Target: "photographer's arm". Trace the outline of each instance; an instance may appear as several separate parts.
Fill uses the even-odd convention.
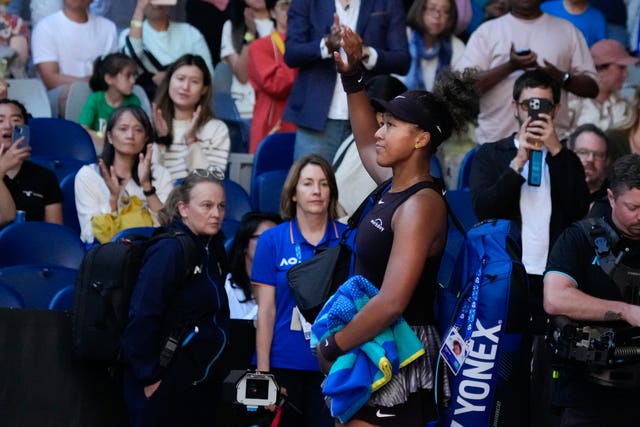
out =
[[[263,372],[268,372],[270,369],[270,353],[274,333],[276,306],[275,297],[275,287],[261,284],[253,283],[253,292],[258,305],[258,309],[256,331],[256,342],[257,370]]]
[[[640,307],[617,301],[607,300],[591,296],[578,289],[575,281],[564,273],[549,271],[544,275],[543,302],[545,311],[551,316],[563,315],[575,320],[602,321],[624,320],[632,326],[640,327]]]

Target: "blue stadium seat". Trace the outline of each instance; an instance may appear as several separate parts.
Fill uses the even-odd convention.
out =
[[[285,177],[293,163],[293,157],[295,138],[295,132],[284,132],[270,135],[264,138],[260,143],[255,154],[252,172],[250,191],[252,206],[257,210],[265,210],[261,205],[261,201],[268,202],[267,198],[271,198],[271,206],[275,202],[279,207],[280,191],[284,180],[281,179],[283,172]],[[264,177],[265,173],[274,171],[280,172],[277,174]],[[266,210],[273,212],[279,212],[279,208],[275,210],[271,208]],[[269,191],[269,195],[262,195],[265,191]],[[272,185],[280,186],[276,188],[268,187]],[[277,191],[277,197],[273,198]]]
[[[49,304],[48,309],[53,310],[60,310],[71,311],[73,308],[74,294],[75,286],[72,284],[61,289],[54,295]]]
[[[475,147],[465,154],[461,163],[458,177],[457,188],[459,190],[468,190],[470,186],[469,182],[472,163],[474,157],[479,147]]]
[[[251,202],[249,196],[241,185],[229,179],[224,179],[223,183],[225,191],[226,201],[226,208],[225,215],[222,226],[222,230],[226,238],[233,238],[239,226],[242,216],[246,213],[252,210]]]
[[[4,285],[0,285],[0,308],[24,308],[24,303],[20,294],[11,287]]]
[[[59,266],[74,269],[78,268],[85,253],[84,246],[77,233],[72,229],[63,225],[41,222],[25,222],[7,226],[0,233],[0,268],[17,265],[28,264]]]
[[[96,162],[96,153],[90,135],[78,124],[68,120],[53,118],[33,118],[29,121],[30,133],[30,144],[32,148],[30,160],[54,171],[59,181],[69,174],[78,170],[82,165]]]
[[[10,287],[19,293],[24,303],[24,308],[45,309],[49,309],[51,301],[63,288],[73,285],[77,274],[77,270],[69,268],[53,266],[33,265],[15,265],[17,266],[7,267],[0,269],[0,285]]]
[[[262,173],[256,179],[256,185],[258,189],[257,206],[256,210],[266,212],[280,213],[280,200],[282,189],[288,174],[288,170],[275,170]]]
[[[61,180],[60,185],[63,195],[63,224],[68,227],[76,231],[79,236],[80,234],[80,226],[77,213],[75,198],[74,184],[75,180],[76,172],[72,172],[66,176]]]
[[[235,102],[229,92],[214,92],[212,98],[212,109],[215,117],[225,122],[229,131],[231,143],[231,152],[240,153],[247,153],[249,148],[250,120],[246,120],[241,117],[237,109]]]

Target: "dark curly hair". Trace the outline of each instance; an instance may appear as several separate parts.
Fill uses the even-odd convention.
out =
[[[480,94],[476,87],[477,71],[473,69],[467,69],[461,72],[449,70],[445,70],[440,74],[435,82],[432,94],[425,91],[424,106],[436,122],[440,124],[442,132],[432,134],[432,153],[436,150],[439,145],[446,140],[454,133],[460,133],[466,131],[469,123],[475,120],[478,115]]]

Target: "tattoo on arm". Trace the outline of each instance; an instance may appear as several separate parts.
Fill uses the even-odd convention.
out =
[[[622,318],[622,314],[617,312],[609,311],[607,311],[604,315],[604,321],[610,321],[621,320]]]

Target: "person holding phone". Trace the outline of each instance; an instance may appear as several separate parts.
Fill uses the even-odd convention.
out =
[[[29,135],[26,123],[28,116],[26,109],[20,102],[10,99],[1,99],[0,104],[0,229],[15,219],[17,211],[25,211],[27,221],[44,221],[53,223],[62,224],[62,194],[55,173],[28,160],[31,150],[28,139]]]
[[[589,203],[589,193],[580,159],[560,142],[553,120],[559,109],[560,93],[560,84],[542,69],[528,70],[516,80],[513,89],[512,110],[519,128],[517,132],[496,142],[481,145],[471,166],[470,185],[473,207],[479,220],[496,218],[512,220],[520,226],[522,242],[522,261],[528,274],[529,288],[529,308],[533,321],[529,328],[530,335],[542,335],[545,330],[546,315],[542,306],[542,278],[546,265],[548,253],[556,239],[564,229],[587,214]],[[539,157],[539,185],[528,185],[529,171],[532,167],[532,154]],[[538,362],[534,359],[534,386],[531,391],[538,401],[545,401],[538,396],[545,396],[542,390],[537,390],[536,367]],[[549,407],[532,409],[532,417],[549,412]],[[547,425],[542,420],[531,425]],[[544,345],[544,340],[540,340],[540,345]]]

